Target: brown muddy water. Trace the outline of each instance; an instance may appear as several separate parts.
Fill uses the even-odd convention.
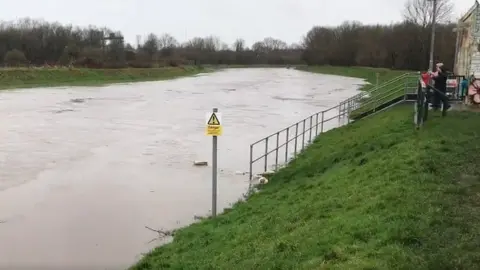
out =
[[[205,113],[217,106],[223,114],[224,135],[219,138],[219,171],[218,188],[219,210],[239,199],[248,187],[248,177],[237,173],[248,171],[249,144],[314,113],[325,109],[354,94],[362,80],[335,76],[319,75],[288,69],[233,69],[168,81],[110,85],[105,87],[71,87],[26,89],[0,92],[0,112],[2,119],[0,128],[0,269],[124,269],[141,258],[141,254],[161,243],[152,240],[158,235],[144,227],[171,229],[192,223],[195,215],[207,215],[211,206],[211,167],[192,167],[193,160],[211,160],[211,138],[204,135]]]

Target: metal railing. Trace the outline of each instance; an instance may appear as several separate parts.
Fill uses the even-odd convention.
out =
[[[438,95],[444,105],[452,101],[456,101],[455,96],[452,96],[455,98],[450,99],[447,94],[442,92],[430,84],[426,85],[426,87],[422,86],[419,80],[417,87],[417,99],[414,106],[415,112],[415,117],[414,121],[417,129],[421,128],[428,118],[429,105],[432,98],[434,94]],[[442,106],[442,115],[445,116],[448,109],[444,106]],[[446,102],[442,101],[446,99]]]
[[[364,91],[345,100],[345,101],[340,102],[341,111],[346,111],[348,107],[351,110],[356,110],[360,108],[360,105],[366,109],[372,109],[375,113],[376,107],[384,103],[386,98],[395,98],[394,95],[397,95],[397,97],[403,96],[406,98],[408,94],[412,94],[416,93],[416,82],[418,81],[418,77],[419,73],[405,73],[401,75],[379,85],[374,87],[368,91]]]
[[[338,113],[340,104],[326,110],[313,114],[294,124],[257,141],[250,145],[250,155],[249,176],[251,181],[253,176],[254,164],[258,161],[263,160],[261,165],[264,172],[268,171],[273,166],[274,171],[280,168],[280,164],[287,164],[291,158],[295,157],[309,145],[320,134],[332,128],[344,125],[343,119],[348,123],[348,118],[345,112]],[[254,147],[262,143],[262,154],[254,159]],[[269,155],[273,155],[273,160],[269,160]]]
[[[341,102],[337,105],[326,110],[315,113],[292,125],[255,142],[250,145],[249,179],[252,180],[254,171],[261,171],[266,172],[270,170],[275,171],[279,169],[282,165],[286,165],[293,158],[294,158],[310,144],[314,141],[317,136],[333,128],[339,127],[348,124],[352,121],[351,116],[359,113],[366,112],[370,114],[383,110],[381,105],[401,97],[401,102],[407,100],[408,94],[417,94],[418,73],[405,73],[391,80],[378,85],[368,91],[362,92]],[[254,155],[260,150],[261,155]]]

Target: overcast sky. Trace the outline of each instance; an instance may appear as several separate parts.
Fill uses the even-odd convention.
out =
[[[158,34],[169,33],[173,35],[181,42],[196,36],[204,37],[210,35],[218,36],[225,42],[231,44],[238,37],[244,38],[249,45],[268,36],[278,38],[291,43],[300,41],[302,36],[314,25],[336,25],[346,20],[356,20],[366,24],[395,22],[401,20],[401,12],[405,0],[263,0],[119,0],[0,0],[0,20],[13,20],[24,17],[39,18],[49,21],[57,21],[65,24],[106,26],[112,29],[121,31],[129,43],[136,44],[136,34],[144,36],[151,32]],[[474,0],[454,0],[456,8],[455,12],[458,17],[474,4]]]

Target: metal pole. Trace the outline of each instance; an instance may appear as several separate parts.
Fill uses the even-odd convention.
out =
[[[297,146],[298,130],[298,123],[299,125],[298,121],[296,124],[295,133],[295,137],[294,141],[295,145],[294,146],[294,156],[298,155],[297,154]]]
[[[250,145],[250,156],[249,173],[249,180],[251,181],[253,177],[253,162],[252,164],[253,158],[253,145]]]
[[[324,115],[325,111],[322,111],[321,122],[321,129],[320,133],[323,133],[324,129]]]
[[[217,136],[213,136],[212,141],[212,217],[216,217],[217,213],[217,145],[218,141],[217,140]],[[213,108],[213,113],[217,113],[218,109],[217,108]]]
[[[291,128],[287,128],[286,133],[286,143],[285,148],[286,146],[285,151],[285,165],[288,161],[288,150],[289,144],[288,146],[289,142],[289,129]]]
[[[306,119],[303,120],[303,125],[302,140],[302,148],[301,148],[303,151],[305,144],[305,139],[306,123]]]
[[[313,116],[314,115],[310,116],[310,123],[309,138],[309,143],[313,142],[312,141],[312,131],[313,125],[312,127],[313,121]]]
[[[432,26],[431,38],[430,51],[429,66],[429,70],[432,71],[433,71],[434,54],[435,36],[436,26],[437,6],[437,0],[430,0],[428,1],[433,1],[432,21]]]
[[[269,138],[268,136],[265,140],[265,146],[264,163],[264,172],[266,172],[268,167],[268,146]]]
[[[278,161],[279,145],[279,132],[277,132],[276,137],[276,150],[275,165],[275,170],[278,170]]]
[[[338,119],[340,122],[340,118],[342,113],[341,109],[342,107],[342,103],[343,102],[339,103],[338,115]]]
[[[318,122],[319,118],[319,116],[318,118],[319,113],[316,113],[316,118],[315,133],[315,137],[318,136],[318,128],[319,120]]]

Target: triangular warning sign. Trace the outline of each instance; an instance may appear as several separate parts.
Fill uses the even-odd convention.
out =
[[[218,118],[215,113],[212,113],[212,114],[207,123],[207,125],[215,125],[220,126],[220,122]]]

